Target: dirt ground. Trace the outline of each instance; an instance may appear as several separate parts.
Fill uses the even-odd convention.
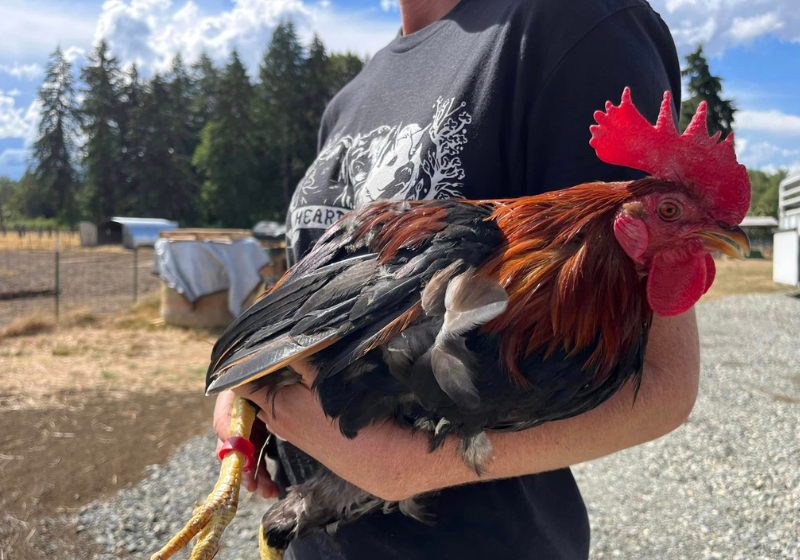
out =
[[[209,430],[214,400],[202,397],[204,375],[215,334],[152,326],[159,316],[155,298],[124,312],[106,317],[84,312],[69,314],[56,326],[50,316],[15,321],[5,337],[0,327],[0,363],[3,371],[0,386],[0,560],[39,560],[55,556],[71,558],[88,557],[95,544],[60,517],[75,511],[92,500],[113,494],[118,490],[143,478],[146,466],[163,462],[180,442]],[[719,261],[717,280],[703,301],[739,293],[776,291],[788,289],[771,283],[771,261]]]
[[[138,259],[134,259],[133,253],[120,248],[96,248],[91,250],[74,250],[62,252],[59,259],[60,299],[60,310],[65,312],[75,308],[91,306],[94,313],[108,313],[126,309],[134,300],[134,262],[136,266],[135,273],[139,298],[159,288],[160,280],[152,272],[155,251],[145,247],[138,251]],[[16,251],[0,249],[0,329],[16,317],[34,313],[55,314],[56,262],[54,252],[21,250]]]
[[[702,298],[701,302],[709,301],[732,295],[750,293],[769,293],[792,290],[791,286],[787,286],[776,284],[772,281],[772,261],[763,259],[749,259],[745,261],[724,258],[716,260],[717,275],[714,283],[707,294]]]
[[[155,312],[151,305],[128,314],[98,319],[90,315],[77,315],[56,327],[44,320],[17,323],[16,328],[37,334],[0,338],[0,362],[3,366],[3,381],[0,387],[0,559],[36,560],[71,551],[78,558],[95,546],[72,527],[58,520],[60,515],[77,511],[81,506],[144,478],[146,466],[163,462],[180,442],[210,429],[214,401],[203,396],[204,376],[214,337],[206,333],[149,326]]]

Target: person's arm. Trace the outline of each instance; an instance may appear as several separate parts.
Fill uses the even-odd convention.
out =
[[[542,472],[569,466],[599,457],[658,438],[681,426],[691,411],[697,394],[699,371],[699,351],[694,310],[678,317],[666,319],[654,318],[640,392],[634,404],[632,383],[628,383],[608,401],[592,411],[573,418],[514,433],[488,432],[494,447],[493,458],[482,478],[467,467],[456,451],[458,443],[455,437],[449,438],[441,449],[429,454],[427,436],[421,433],[414,434],[391,421],[362,430],[356,439],[350,440],[341,435],[336,424],[325,416],[311,391],[300,385],[284,389],[276,396],[274,417],[263,391],[253,395],[244,390],[239,394],[252,400],[264,410],[259,415],[271,432],[287,440],[325,465],[341,477],[380,498],[395,501],[428,491],[461,484]]]

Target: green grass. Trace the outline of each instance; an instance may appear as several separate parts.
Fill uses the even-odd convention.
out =
[[[118,374],[115,373],[110,371],[104,370],[101,373],[102,377],[107,380],[113,380],[118,378]]]
[[[85,349],[79,345],[75,345],[57,344],[52,351],[52,355],[58,357],[65,357],[69,356],[78,355],[84,353]]]

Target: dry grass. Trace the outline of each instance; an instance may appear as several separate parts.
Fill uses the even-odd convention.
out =
[[[76,308],[66,313],[57,323],[51,313],[36,313],[18,317],[3,329],[0,329],[0,341],[7,338],[28,337],[53,331],[56,327],[63,328],[85,326],[95,324],[99,321],[98,316],[88,309]]]
[[[158,299],[151,296],[126,312],[106,317],[99,317],[89,312],[77,310],[67,314],[57,324],[48,318],[33,316],[16,320],[0,336],[0,359],[3,363],[3,390],[0,396],[0,409],[23,409],[59,406],[52,396],[64,391],[76,392],[100,391],[123,395],[133,393],[152,394],[165,390],[202,394],[206,369],[214,338],[211,333],[166,327],[159,320]]]
[[[21,237],[14,231],[8,231],[5,236],[0,233],[0,251],[38,251],[55,252],[57,242],[61,252],[81,252],[124,253],[130,251],[121,245],[105,245],[94,247],[81,247],[79,233],[60,232],[57,240],[55,233],[51,236],[45,232],[40,238],[38,231],[30,232]]]
[[[708,293],[699,301],[704,302],[732,295],[751,293],[770,293],[790,290],[789,287],[776,284],[772,281],[772,260],[750,259],[743,261],[724,258],[716,261],[717,273],[715,281]]]
[[[106,320],[116,327],[129,329],[146,328],[157,326],[161,326],[160,305],[160,291],[153,291],[146,294],[135,304],[125,311],[115,314]]]
[[[55,327],[55,323],[52,317],[44,314],[34,314],[27,316],[19,317],[11,321],[11,323],[2,330],[0,330],[0,339],[28,336],[32,336],[50,331]]]
[[[51,236],[45,232],[40,238],[38,231],[26,233],[22,238],[15,231],[9,231],[4,235],[0,234],[0,251],[21,250],[27,250],[29,249],[47,251],[54,251],[57,239],[55,233]],[[58,241],[61,248],[76,246],[80,246],[80,237],[78,233],[60,232],[58,237]]]

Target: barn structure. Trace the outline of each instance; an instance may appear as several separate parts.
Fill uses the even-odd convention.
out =
[[[771,216],[746,216],[740,224],[743,230],[747,233],[751,246],[751,258],[771,258],[773,249],[773,233],[779,225],[778,220]]]
[[[144,246],[153,246],[158,239],[161,231],[173,230],[178,228],[178,222],[156,218],[140,218],[114,217],[107,221],[96,225],[90,222],[81,222],[79,226],[82,246],[110,245],[122,245],[126,248],[132,249]]]
[[[793,175],[783,180],[779,187],[779,223],[773,237],[773,281],[777,283],[795,286],[800,286],[800,175]]]

